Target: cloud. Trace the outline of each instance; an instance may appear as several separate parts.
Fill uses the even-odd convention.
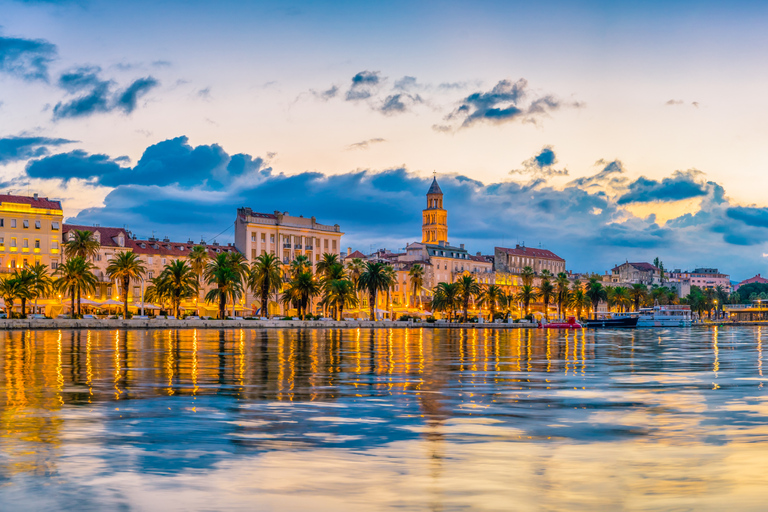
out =
[[[563,107],[581,107],[580,103],[563,101],[550,94],[531,99],[533,94],[529,89],[527,80],[522,78],[515,82],[508,80],[501,80],[489,92],[476,92],[464,98],[454,110],[446,116],[446,121],[458,121],[461,128],[465,128],[480,122],[499,124],[520,120],[535,122],[539,117],[544,116]]]
[[[683,105],[686,103],[684,100],[676,99],[670,99],[664,104],[667,106],[678,106]],[[699,102],[695,101],[693,101],[689,104],[697,109],[699,106]]]
[[[707,195],[708,191],[707,184],[699,179],[701,172],[694,170],[687,171],[677,171],[670,177],[664,178],[659,181],[641,177],[629,184],[629,190],[618,199],[618,204],[657,202],[668,202],[682,200]]]
[[[385,142],[386,140],[382,138],[374,138],[368,139],[363,141],[351,144],[346,148],[350,150],[359,149],[363,150],[368,149],[371,145]]]
[[[89,116],[98,113],[103,113],[119,110],[129,114],[135,110],[138,100],[160,84],[151,76],[137,79],[122,91],[111,92],[115,82],[100,78],[101,68],[91,66],[85,66],[73,69],[60,75],[57,85],[71,95],[80,94],[80,96],[66,102],[58,102],[52,111],[54,119],[72,118]]]
[[[416,89],[420,87],[417,81],[416,77],[410,76],[405,76],[398,80],[394,84],[394,90],[410,91]]]
[[[555,169],[554,165],[558,162],[555,153],[551,146],[545,146],[538,154],[523,162],[523,169],[510,171],[510,174],[529,174],[536,178],[558,176],[565,176],[569,174],[568,169]]]
[[[357,101],[367,99],[373,96],[376,92],[382,80],[378,71],[361,71],[352,77],[350,87],[346,93],[345,97],[347,101]]]
[[[32,159],[48,155],[50,147],[56,147],[75,142],[70,140],[61,138],[33,137],[19,136],[14,136],[10,137],[0,138],[0,165],[5,165],[12,162]]]
[[[98,182],[114,174],[120,173],[123,169],[117,162],[106,155],[100,154],[89,154],[82,150],[76,150],[69,152],[50,156],[29,162],[26,167],[27,177],[42,179],[60,179],[66,183],[72,179],[80,179],[87,180],[94,179]]]
[[[57,56],[56,46],[44,40],[39,39],[35,40],[7,37],[0,37],[0,71],[28,81],[48,81],[49,65]]]
[[[422,98],[418,95],[413,95],[405,93],[398,93],[387,97],[383,102],[379,109],[379,111],[385,114],[394,114],[407,112],[412,106],[423,102]]]

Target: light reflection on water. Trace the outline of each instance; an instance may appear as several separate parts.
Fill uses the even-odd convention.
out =
[[[277,510],[709,510],[764,510],[768,484],[768,406],[764,396],[762,328],[560,332],[468,330],[304,330],[49,331],[0,332],[0,509]]]

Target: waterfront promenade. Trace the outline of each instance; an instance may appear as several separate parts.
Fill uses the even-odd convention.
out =
[[[460,329],[498,329],[502,330],[536,328],[538,324],[522,323],[457,323],[437,322],[433,323],[406,321],[380,321],[358,320],[336,321],[266,320],[246,320],[160,319],[149,319],[4,319],[0,320],[0,330],[39,330],[62,329],[226,329],[259,329],[310,328],[314,329],[397,328],[420,328],[433,329],[437,328]]]

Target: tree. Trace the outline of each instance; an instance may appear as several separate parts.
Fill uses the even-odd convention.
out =
[[[192,249],[187,257],[189,264],[193,271],[197,276],[198,290],[202,287],[203,274],[207,264],[210,260],[207,248],[203,245],[195,245]]]
[[[27,268],[19,270],[18,268],[14,272],[13,277],[18,283],[18,297],[21,302],[21,317],[26,319],[26,302],[32,298],[34,293],[34,275]]]
[[[578,280],[573,283],[572,289],[569,295],[567,304],[570,309],[575,309],[577,318],[581,318],[582,308],[588,308],[592,304],[589,298],[586,294],[580,282]]]
[[[562,319],[562,311],[564,307],[568,300],[569,290],[569,281],[567,276],[564,272],[560,272],[557,276],[556,283],[556,298],[558,310],[558,317]]]
[[[419,303],[419,307],[421,307],[421,290],[423,286],[424,282],[425,271],[423,266],[419,264],[414,264],[409,271],[408,274],[410,282],[412,298],[413,296],[417,297]]]
[[[654,266],[658,268],[660,272],[660,280],[663,286],[663,284],[666,276],[665,275],[665,270],[663,262],[657,257],[653,260],[653,262]]]
[[[593,277],[589,279],[589,280],[585,294],[589,300],[596,318],[597,309],[600,301],[607,301],[607,293],[601,282],[597,278]]]
[[[295,277],[303,273],[307,272],[311,272],[312,263],[307,256],[302,255],[298,255],[290,264],[290,271],[292,276]]]
[[[360,277],[365,269],[365,263],[362,259],[358,258],[353,258],[347,265],[349,279],[351,280],[354,286],[355,292],[357,297],[358,286]]]
[[[523,286],[532,286],[535,274],[531,266],[527,266],[522,269],[521,276]]]
[[[198,279],[196,273],[186,261],[180,259],[176,259],[167,264],[159,276],[152,281],[157,294],[161,297],[166,299],[171,305],[175,317],[179,319],[180,313],[180,304],[183,299],[190,298],[196,296],[198,291]]]
[[[555,288],[551,282],[552,274],[547,270],[543,270],[541,277],[541,283],[539,287],[539,294],[544,305],[544,314],[548,322],[548,311],[549,305],[553,297],[555,297]]]
[[[94,259],[98,253],[101,244],[95,239],[92,232],[87,230],[73,230],[67,233],[68,239],[62,245],[64,255],[68,258],[77,257],[81,257],[85,260]],[[77,293],[78,315],[80,314],[80,307],[81,291],[78,287]]]
[[[468,321],[468,312],[470,300],[474,297],[478,296],[481,292],[481,289],[475,278],[469,275],[462,275],[456,282],[459,288],[464,319],[464,323]]]
[[[122,292],[124,305],[124,318],[128,318],[128,296],[130,281],[138,279],[142,277],[146,270],[138,255],[132,251],[120,251],[115,258],[109,260],[109,264],[105,270],[109,278],[120,284]]]
[[[58,277],[54,282],[54,287],[59,290],[70,293],[72,304],[72,315],[81,316],[81,308],[80,299],[82,291],[89,292],[93,291],[97,282],[97,278],[92,271],[95,267],[82,256],[73,256],[65,262],[59,265],[55,273]],[[75,310],[75,297],[77,297],[77,310]]]
[[[52,292],[53,284],[52,280],[48,272],[48,266],[37,261],[29,270],[33,274],[32,295],[34,302],[33,310],[37,311],[37,298],[48,295]]]
[[[393,315],[391,299],[391,291],[392,287],[396,284],[397,280],[397,274],[394,268],[389,265],[385,265],[385,272],[389,278],[389,284],[386,289],[386,300],[387,310],[389,314],[389,319],[392,320]]]
[[[525,315],[527,317],[529,313],[529,306],[532,301],[538,300],[540,293],[536,288],[531,285],[525,284],[520,287],[519,291],[515,297],[516,300],[523,303]]]
[[[322,276],[327,277],[332,267],[340,264],[337,254],[324,253],[321,258],[316,264],[316,273]]]
[[[370,318],[371,322],[375,320],[375,309],[377,296],[379,292],[388,290],[393,282],[392,274],[387,269],[388,265],[380,262],[366,262],[358,281],[358,289],[367,292],[369,296]]]
[[[241,252],[231,252],[227,254],[229,263],[232,268],[238,275],[239,286],[230,288],[229,292],[232,305],[232,317],[236,317],[235,310],[235,304],[242,296],[245,291],[248,275],[250,270],[247,259]]]
[[[261,302],[261,315],[269,319],[269,312],[268,308],[270,295],[279,292],[282,282],[282,266],[276,255],[265,253],[256,258],[251,268],[248,278],[248,285],[254,292],[259,294]]]
[[[634,309],[636,312],[639,311],[641,303],[644,301],[648,294],[647,286],[641,283],[634,283],[629,291],[630,297],[634,304]]]
[[[489,320],[493,323],[497,310],[498,306],[502,305],[504,298],[504,292],[498,285],[489,285],[487,287],[482,295],[482,304],[489,309]]]
[[[15,299],[20,298],[23,292],[19,280],[14,277],[7,277],[7,278],[0,280],[0,293],[5,303],[6,314],[8,318],[12,318]]]
[[[222,319],[226,317],[226,302],[228,296],[236,298],[242,290],[242,273],[233,266],[231,258],[225,253],[220,253],[207,264],[204,273],[204,278],[209,285],[215,285],[215,288],[211,290],[206,294],[205,299],[208,302],[218,302],[219,308],[219,318]]]
[[[320,287],[311,272],[303,272],[294,276],[283,293],[282,300],[284,304],[295,304],[303,321],[306,317],[307,311],[312,298],[320,293]]]
[[[448,317],[449,323],[453,318],[456,310],[460,305],[461,302],[459,284],[455,283],[450,283],[440,282],[433,290],[433,296],[431,302],[431,308],[433,312],[446,312]]]
[[[615,286],[617,287],[612,287],[607,290],[609,307],[614,307],[621,312],[626,312],[627,307],[633,302],[630,296],[630,292],[628,288],[621,286]]]
[[[347,305],[356,305],[357,301],[353,283],[348,279],[344,266],[340,263],[336,263],[327,269],[326,276],[323,280],[322,286],[323,298],[323,304],[331,307],[335,318],[341,321],[343,312]]]

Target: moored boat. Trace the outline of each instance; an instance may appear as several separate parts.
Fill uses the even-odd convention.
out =
[[[638,324],[639,318],[637,314],[619,313],[596,313],[596,318],[583,321],[583,326],[586,328],[635,328]]]
[[[539,323],[539,328],[552,329],[581,329],[582,325],[577,322],[575,317],[572,316],[567,318],[567,322],[555,322],[543,324]]]
[[[637,327],[690,327],[692,324],[692,317],[691,310],[689,305],[657,305],[651,308],[641,308],[639,312],[639,319],[637,323]]]

